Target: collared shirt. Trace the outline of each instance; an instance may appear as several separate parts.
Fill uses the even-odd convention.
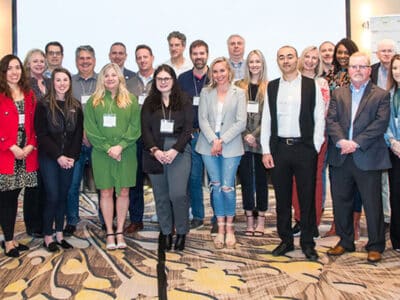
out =
[[[351,115],[351,122],[349,132],[349,140],[352,140],[353,136],[353,124],[355,116],[366,87],[369,82],[369,79],[367,82],[362,85],[359,89],[356,89],[353,84],[350,84],[350,90],[352,94],[352,98]]]
[[[94,92],[96,88],[97,78],[97,74],[93,73],[92,77],[86,78],[86,79],[80,76],[80,74],[76,74],[72,76],[72,90],[74,98],[81,102],[83,107],[85,106],[87,100],[87,96],[91,96]]]
[[[298,72],[298,77],[294,80],[290,82],[286,81],[281,77],[279,84],[277,99],[277,115],[278,136],[285,137],[301,137],[299,120],[301,104],[301,74]],[[316,82],[315,84],[315,97],[314,120],[314,131],[313,140],[316,151],[319,152],[324,139],[325,123],[325,104],[320,87]],[[268,105],[264,105],[261,127],[261,143],[263,151],[263,154],[270,154],[271,119],[270,112]],[[268,103],[268,94],[263,102]]]
[[[209,81],[207,74],[207,72],[200,78],[194,76],[193,70],[190,70],[180,75],[178,79],[178,82],[182,90],[186,92],[188,95],[192,97],[192,102],[194,96],[200,96],[200,93],[202,89]],[[198,105],[193,105],[193,114],[194,112],[193,127],[195,129],[199,128],[198,115]]]
[[[146,97],[149,93],[153,80],[153,75],[155,74],[152,74],[148,77],[147,78],[143,76],[142,76],[139,71],[135,76],[129,79],[126,83],[128,91],[133,94],[137,97],[139,102],[142,100],[138,98],[142,97]]]
[[[233,69],[234,73],[234,81],[236,81],[244,78],[245,70],[245,64],[244,60],[240,61],[241,62],[236,63],[229,59],[230,64]]]
[[[155,74],[151,74],[149,77],[142,76],[139,71],[137,74],[138,76],[141,80],[144,85],[145,86],[146,86],[151,82],[153,81],[153,75]],[[148,91],[145,92],[148,93]],[[142,93],[144,92],[143,90]]]
[[[378,70],[378,79],[377,86],[378,86],[383,89],[386,90],[386,86],[388,74],[388,71],[381,63]]]

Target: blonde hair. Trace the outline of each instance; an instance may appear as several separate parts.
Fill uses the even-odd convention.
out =
[[[305,57],[309,52],[313,51],[317,51],[318,62],[314,70],[315,74],[315,77],[319,74],[321,65],[321,60],[319,50],[316,46],[307,46],[302,52],[299,58],[298,63],[298,69],[300,73],[302,73],[304,69],[304,61]]]
[[[118,65],[114,63],[109,63],[102,68],[98,76],[96,87],[96,89],[93,95],[93,106],[95,107],[100,104],[104,105],[104,98],[106,91],[104,84],[105,78],[105,74],[109,69],[113,69],[117,74],[119,80],[119,84],[116,96],[116,103],[119,108],[125,108],[132,103],[129,91],[127,90],[126,85],[125,79]]]
[[[214,59],[211,64],[208,73],[208,77],[210,80],[209,87],[214,88],[218,85],[217,84],[214,80],[212,75],[214,66],[218,63],[222,63],[224,62],[228,70],[228,80],[231,84],[234,77],[234,73],[230,64],[227,58],[225,57],[219,57],[215,59]]]
[[[31,76],[31,70],[30,65],[32,56],[37,53],[41,54],[43,56],[45,64],[45,68],[46,70],[48,66],[45,53],[40,49],[34,48],[36,49],[33,49],[29,50],[24,60],[24,64],[23,65],[25,70],[29,77]]]
[[[258,100],[261,104],[264,100],[266,89],[268,84],[267,75],[267,67],[265,58],[261,51],[257,49],[250,51],[246,59],[245,72],[245,74],[244,79],[238,81],[234,84],[241,88],[245,90],[248,90],[251,79],[251,74],[248,66],[250,59],[252,55],[257,55],[261,60],[262,64],[262,68],[260,77],[258,80],[258,86],[259,84],[258,91],[256,96],[256,100]],[[247,101],[250,101],[249,97],[248,93],[246,93],[246,97]]]

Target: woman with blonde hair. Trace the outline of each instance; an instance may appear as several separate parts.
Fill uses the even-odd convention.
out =
[[[242,89],[232,84],[234,74],[227,58],[221,57],[215,59],[211,64],[209,72],[210,84],[207,88],[203,88],[201,92],[198,118],[201,131],[196,146],[196,151],[201,154],[210,179],[210,184],[214,213],[217,219],[218,233],[214,239],[215,248],[220,249],[224,247],[234,248],[236,243],[233,224],[236,208],[236,201],[235,178],[237,169],[244,151],[241,133],[245,130],[247,117],[245,93]]]
[[[100,192],[100,205],[105,221],[107,236],[106,246],[107,250],[124,249],[126,245],[123,235],[123,230],[129,204],[129,188],[135,186],[137,165],[136,152],[136,141],[140,136],[140,111],[136,97],[128,92],[122,72],[117,64],[111,63],[104,66],[99,74],[95,91],[88,101],[85,109],[84,128],[88,138],[93,147],[92,154],[92,160],[95,183]],[[116,207],[117,217],[117,228],[115,234],[113,230],[113,217],[114,207],[113,196],[114,188],[117,195]]]
[[[268,192],[267,173],[262,161],[262,150],[260,140],[261,122],[262,112],[264,105],[264,100],[268,83],[267,76],[267,68],[264,56],[260,50],[251,50],[247,57],[245,68],[245,78],[235,83],[235,84],[246,91],[247,109],[247,122],[245,131],[242,134],[245,152],[241,159],[238,170],[242,191],[243,207],[245,211],[247,226],[245,233],[248,236],[264,236],[265,214],[268,208]],[[254,210],[257,210],[257,222],[255,222]]]

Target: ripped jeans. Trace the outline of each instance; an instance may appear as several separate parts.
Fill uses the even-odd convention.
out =
[[[241,159],[241,156],[225,158],[221,156],[201,155],[209,177],[209,185],[211,196],[212,206],[214,209],[214,213],[216,217],[234,216],[236,208],[236,201],[235,180],[237,169]]]

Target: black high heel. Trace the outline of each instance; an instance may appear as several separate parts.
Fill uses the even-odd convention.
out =
[[[20,244],[20,243],[16,246],[14,247],[19,251],[25,251],[29,250],[29,247],[23,244]],[[2,241],[1,246],[4,250],[5,248],[5,241]]]
[[[186,236],[184,233],[183,235],[177,234],[177,236],[174,247],[174,250],[183,251],[185,247],[185,240]]]

